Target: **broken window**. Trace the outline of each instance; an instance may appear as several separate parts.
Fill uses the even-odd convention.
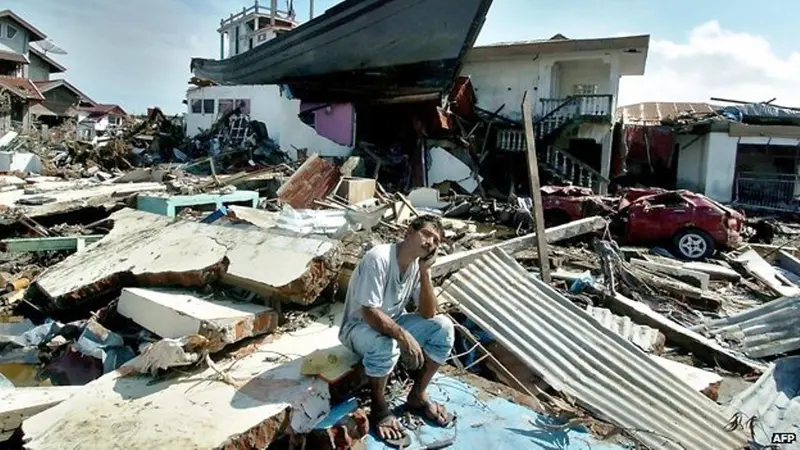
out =
[[[218,110],[219,114],[224,114],[233,109],[234,105],[234,100],[232,99],[219,99],[218,102]]]
[[[573,88],[573,95],[596,95],[598,92],[598,84],[576,84]]]
[[[10,25],[5,25],[6,31],[6,37],[9,39],[13,39],[16,35],[18,31],[16,28]]]
[[[645,202],[651,207],[663,206],[664,207],[684,207],[689,205],[688,201],[684,197],[679,194],[675,193],[666,193],[668,194],[659,195],[649,199]]]
[[[206,99],[204,100],[203,101],[203,114],[214,114],[215,110],[215,100],[213,99]]]
[[[192,99],[191,102],[191,113],[196,114],[202,114],[202,109],[203,103],[202,99]]]

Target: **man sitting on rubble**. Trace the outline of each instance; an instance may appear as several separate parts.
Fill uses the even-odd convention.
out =
[[[437,303],[430,273],[438,248],[443,237],[443,228],[439,218],[426,214],[413,220],[403,241],[395,244],[378,245],[369,250],[356,267],[349,283],[342,323],[339,335],[340,341],[360,357],[370,384],[372,401],[370,419],[380,437],[388,443],[405,447],[411,439],[391,411],[385,397],[388,378],[401,356],[403,365],[413,372],[414,385],[407,398],[406,409],[422,416],[440,426],[448,426],[454,418],[443,406],[431,401],[425,392],[433,376],[448,357],[454,341],[454,325],[446,316],[436,315]],[[411,298],[417,306],[417,313],[407,313],[405,307]]]

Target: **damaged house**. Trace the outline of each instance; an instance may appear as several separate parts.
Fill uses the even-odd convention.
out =
[[[601,192],[607,191],[611,170],[613,116],[617,102],[620,77],[644,75],[650,36],[630,36],[614,38],[569,39],[559,34],[547,40],[502,43],[472,48],[467,54],[461,74],[471,77],[480,109],[520,122],[521,116],[520,99],[525,91],[529,91],[534,117],[537,149],[540,166],[557,181],[567,181]],[[521,126],[509,122],[497,128],[496,143],[497,150],[508,154],[504,164],[523,170],[513,174],[526,184],[524,131]]]
[[[728,106],[700,103],[671,103],[659,102],[626,106],[619,109],[618,115],[625,128],[628,164],[635,172],[646,173],[650,171],[634,168],[644,162],[659,170],[652,171],[667,175],[658,181],[661,186],[693,190],[722,203],[733,203],[747,208],[774,211],[797,212],[800,193],[800,110],[763,103],[750,103],[736,102]]]

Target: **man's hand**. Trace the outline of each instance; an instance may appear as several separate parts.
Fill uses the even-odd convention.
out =
[[[429,255],[425,257],[420,259],[420,269],[425,270],[429,269],[432,267],[436,260],[438,250],[437,246]]]
[[[422,368],[424,363],[424,355],[419,344],[412,335],[403,329],[402,337],[398,339],[398,343],[401,349],[401,358],[408,367],[408,369],[413,371]]]

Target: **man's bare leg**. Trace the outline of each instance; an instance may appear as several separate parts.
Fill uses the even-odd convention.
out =
[[[440,424],[444,425],[449,421],[447,412],[443,406],[430,401],[426,392],[429,385],[433,377],[440,367],[439,364],[431,360],[426,355],[423,368],[414,375],[414,384],[407,398],[407,404],[413,409],[422,409],[428,418]]]
[[[374,424],[376,431],[382,439],[401,439],[406,434],[396,417],[391,415],[390,409],[385,397],[387,383],[389,376],[377,378],[373,377],[368,377],[371,390],[372,410],[372,417],[380,422]],[[388,413],[390,419],[385,419]]]

